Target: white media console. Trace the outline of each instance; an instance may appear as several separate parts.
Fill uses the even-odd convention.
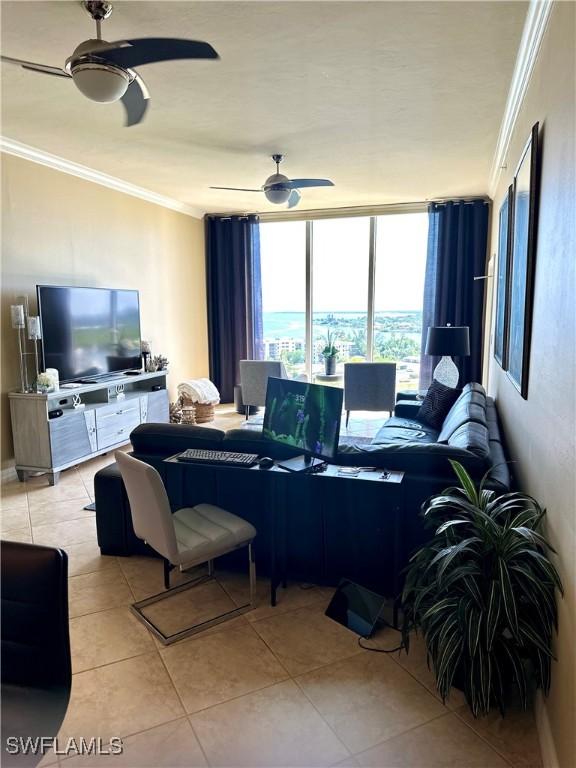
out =
[[[46,472],[51,486],[58,481],[60,471],[115,449],[127,443],[132,430],[143,422],[169,422],[169,400],[166,385],[167,371],[127,376],[122,374],[91,384],[85,384],[73,389],[65,389],[45,394],[10,392],[9,397],[16,467],[19,479],[24,482],[28,473]],[[48,413],[61,409],[62,415],[51,419]],[[123,397],[117,394],[119,384],[123,386]],[[73,407],[78,395],[82,407]]]

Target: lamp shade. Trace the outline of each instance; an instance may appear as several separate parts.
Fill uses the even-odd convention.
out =
[[[469,326],[443,326],[441,327],[430,327],[428,331],[425,354],[437,356],[470,356]]]

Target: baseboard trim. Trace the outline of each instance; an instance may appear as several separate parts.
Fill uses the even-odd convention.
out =
[[[535,707],[535,716],[539,739],[543,764],[544,768],[560,768],[554,740],[552,734],[548,712],[544,699],[540,691],[536,694]]]
[[[6,483],[12,480],[17,479],[17,475],[14,462],[8,462],[2,467],[0,477],[2,483]]]

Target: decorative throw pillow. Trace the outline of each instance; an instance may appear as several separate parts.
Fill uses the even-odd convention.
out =
[[[417,415],[418,420],[427,424],[438,430],[442,428],[443,423],[448,413],[460,394],[460,390],[448,387],[434,379],[433,379]]]

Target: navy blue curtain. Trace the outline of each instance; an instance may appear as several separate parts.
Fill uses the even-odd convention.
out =
[[[235,385],[239,384],[239,359],[261,359],[263,354],[262,309],[259,228],[257,216],[225,217],[207,216],[205,220],[209,355],[210,377],[220,392],[222,402],[233,402]]]
[[[432,372],[439,358],[424,355],[428,327],[450,324],[456,326],[470,326],[470,357],[454,358],[461,374],[460,386],[472,381],[482,381],[483,316],[485,280],[474,281],[474,277],[485,275],[486,270],[489,206],[485,200],[478,199],[469,201],[452,201],[430,204],[427,260],[424,292],[422,346],[420,373],[420,389],[427,389],[432,379]]]

